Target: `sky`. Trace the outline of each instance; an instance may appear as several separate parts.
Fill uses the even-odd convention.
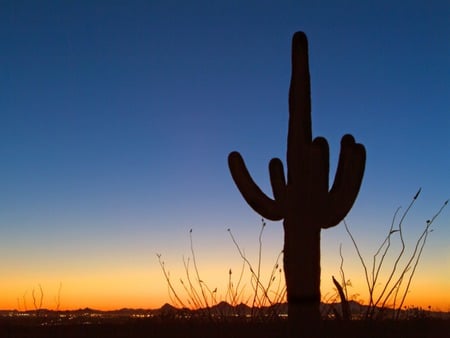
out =
[[[291,37],[299,29],[308,35],[311,79],[313,136],[325,136],[330,144],[330,183],[334,177],[341,137],[348,132],[367,148],[366,169],[360,193],[346,221],[368,264],[387,233],[397,207],[404,211],[419,188],[423,191],[402,224],[407,248],[403,261],[403,267],[427,222],[450,196],[450,72],[450,4],[446,1],[251,1],[25,1],[0,0],[0,38],[3,46],[0,58],[0,309],[34,309],[33,292],[38,301],[42,290],[42,307],[67,309],[156,308],[170,301],[167,285],[157,257],[158,253],[182,299],[188,298],[178,280],[186,277],[182,259],[192,259],[190,228],[200,278],[222,298],[226,294],[229,268],[236,283],[243,262],[226,229],[230,229],[250,262],[257,267],[261,217],[246,204],[233,182],[227,166],[227,155],[235,149],[241,152],[255,181],[269,194],[268,161],[275,156],[285,161],[288,114],[287,98],[290,75]],[[450,311],[450,211],[446,207],[433,224],[408,293],[406,304]],[[333,294],[331,275],[339,276],[341,245],[346,279],[350,279],[349,296],[368,302],[363,269],[343,224],[322,231],[322,297]],[[262,237],[262,279],[267,280],[283,242],[282,222],[267,222]],[[375,291],[380,292],[400,248],[396,236]],[[246,293],[253,292],[247,267],[243,285]]]

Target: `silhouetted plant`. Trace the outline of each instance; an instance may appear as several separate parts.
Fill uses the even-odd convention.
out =
[[[26,298],[28,291],[27,289],[22,296],[23,307],[23,311],[28,311],[27,303]],[[19,310],[21,309],[20,302],[20,298],[18,298],[17,301],[18,302],[18,306]]]
[[[359,293],[353,294],[349,297],[348,292],[348,287],[352,286],[351,280],[346,278],[344,268],[344,260],[342,252],[342,243],[339,248],[340,262],[339,270],[340,276],[340,282],[332,275],[332,281],[335,286],[332,293],[328,292],[323,298],[322,303],[332,306],[324,306],[324,310],[326,310],[321,312],[322,318],[329,318],[349,320],[353,319],[353,315],[350,308],[349,300],[363,302],[362,300],[357,300],[357,297],[359,297]],[[339,312],[336,307],[339,305],[341,311]]]
[[[338,292],[341,302],[342,319],[346,320],[350,320],[351,319],[351,315],[346,293],[345,294],[344,289],[338,281],[332,275],[332,280]]]
[[[60,282],[57,294],[55,297],[55,303],[56,305],[55,310],[58,311],[60,310],[61,302],[61,296],[62,286],[62,282]]]
[[[338,224],[344,218],[351,208],[359,191],[365,167],[365,148],[356,142],[350,134],[342,137],[339,161],[333,186],[329,190],[329,150],[327,141],[320,136],[312,140],[310,82],[307,39],[303,32],[298,32],[293,35],[292,48],[292,73],[289,94],[289,120],[287,150],[287,180],[286,182],[282,161],[276,157],[269,162],[270,179],[274,198],[270,198],[264,194],[251,177],[240,154],[236,151],[229,154],[228,161],[231,174],[240,192],[248,204],[264,218],[275,221],[284,219],[284,267],[287,290],[290,335],[294,337],[314,337],[320,335],[320,231]]]
[[[348,224],[344,221],[345,228],[352,242],[364,270],[364,274],[369,295],[369,302],[366,313],[366,319],[372,319],[381,317],[388,307],[394,310],[392,313],[395,319],[399,319],[402,312],[402,308],[409,290],[424,247],[429,234],[432,232],[431,226],[436,219],[448,203],[448,199],[440,208],[431,219],[426,221],[426,225],[416,242],[414,248],[411,253],[405,264],[401,267],[401,260],[405,253],[406,249],[406,245],[403,232],[403,224],[410,210],[416,201],[422,189],[419,189],[402,215],[396,227],[396,219],[401,207],[395,211],[387,236],[382,243],[373,256],[371,270],[369,273],[368,266],[360,251],[357,243],[349,229]],[[375,292],[376,287],[380,282],[381,273],[386,259],[390,252],[393,236],[397,234],[401,245],[400,252],[395,257],[393,265],[379,293]],[[402,284],[406,279],[406,285],[402,290]]]
[[[39,315],[39,311],[43,308],[42,307],[44,295],[43,290],[41,285],[39,283],[39,296],[37,296],[34,287],[32,290],[32,297],[33,303],[35,310],[35,315]]]
[[[31,296],[35,313],[35,315],[37,315],[41,309],[42,307],[44,295],[43,290],[41,284],[38,285],[39,289],[39,295],[36,295],[36,291],[35,288],[32,289]],[[28,290],[27,290],[23,293],[22,297],[23,311],[26,312],[28,311],[27,302],[27,298]],[[21,310],[20,299],[18,298],[17,297],[18,309],[20,312]]]
[[[244,286],[241,285],[245,267],[245,261],[244,261],[240,270],[239,276],[237,282],[233,282],[233,278],[232,277],[233,273],[231,267],[229,270],[228,277],[227,290],[225,296],[225,301],[229,303],[231,306],[235,307],[241,303],[248,303],[249,300],[243,302],[243,292],[245,288],[245,284]]]
[[[270,315],[277,316],[278,314],[277,307],[285,300],[286,294],[286,287],[283,278],[283,271],[279,264],[279,261],[283,253],[282,251],[278,254],[266,284],[262,280],[261,274],[262,252],[262,237],[266,224],[263,218],[261,228],[258,239],[259,244],[258,249],[258,259],[256,271],[251,263],[247,258],[244,252],[233,235],[230,228],[228,231],[233,242],[237,249],[240,256],[248,267],[251,274],[251,284],[253,291],[253,298],[251,306],[253,316],[262,315],[266,317],[267,313],[262,313],[261,310],[264,310],[268,305],[272,312]]]
[[[263,219],[259,237],[258,261],[256,270],[253,266],[237,242],[230,229],[227,230],[242,259],[242,267],[236,284],[232,279],[232,270],[228,269],[228,280],[227,289],[223,300],[217,298],[218,291],[216,287],[213,291],[200,277],[200,273],[196,264],[195,252],[193,244],[192,229],[189,233],[191,248],[192,262],[192,266],[190,257],[183,259],[185,279],[181,278],[178,280],[187,297],[187,301],[183,301],[171,279],[170,272],[167,270],[161,254],[157,254],[158,260],[167,284],[170,301],[175,307],[188,308],[195,310],[199,313],[211,317],[222,314],[213,312],[211,307],[222,302],[227,302],[234,307],[234,315],[245,315],[238,312],[237,308],[241,305],[245,305],[251,307],[251,314],[252,318],[263,317],[278,317],[280,304],[285,301],[286,291],[282,270],[279,264],[282,252],[277,255],[275,263],[265,284],[261,275],[262,253],[262,236],[264,229],[265,223]],[[243,280],[246,266],[250,272],[250,284],[253,291],[249,294],[245,289],[246,285]],[[192,268],[196,277],[192,277]]]
[[[168,294],[171,302],[176,306],[183,307],[181,308],[186,308],[186,306],[178,295],[172,283],[170,276],[170,272],[166,270],[165,263],[161,258],[163,256],[160,254],[156,254],[158,258],[159,263],[167,283],[168,290]]]
[[[186,260],[183,256],[183,263],[185,274],[185,280],[182,278],[178,279],[187,296],[186,302],[183,302],[171,280],[170,273],[166,268],[161,254],[157,254],[158,260],[166,281],[168,288],[168,292],[170,300],[174,306],[183,308],[185,309],[190,307],[193,310],[197,310],[203,314],[210,316],[211,318],[212,313],[210,307],[217,304],[217,288],[212,290],[200,276],[200,272],[198,270],[192,236],[192,228],[189,232],[191,253],[194,272],[194,281],[191,275],[191,260],[189,256]]]

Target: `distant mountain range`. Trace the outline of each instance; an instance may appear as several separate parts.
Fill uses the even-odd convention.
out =
[[[226,302],[221,302],[207,308],[194,310],[185,308],[177,308],[167,303],[158,309],[135,309],[125,308],[109,311],[104,311],[88,308],[73,310],[58,311],[45,309],[23,311],[13,310],[0,310],[0,317],[19,318],[54,318],[76,320],[91,319],[144,318],[153,317],[176,318],[184,318],[204,316],[208,316],[217,318],[226,317],[270,317],[275,318],[282,317],[286,317],[288,310],[287,303],[280,303],[265,307],[257,308],[253,308],[245,304],[240,304],[233,306]],[[402,311],[402,317],[407,318],[437,318],[450,319],[450,312],[443,312],[426,310],[419,308],[409,308]],[[331,319],[341,316],[341,303],[335,303],[329,304],[321,303],[321,312],[323,316]],[[362,318],[367,310],[367,306],[351,300],[349,304],[351,314],[354,319]],[[384,309],[384,318],[393,318],[393,310],[389,309]]]

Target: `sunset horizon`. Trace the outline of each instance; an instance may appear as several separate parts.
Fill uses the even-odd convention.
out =
[[[86,308],[102,311],[112,311],[122,309],[158,309],[167,303],[178,308],[182,308],[169,289],[161,266],[155,269],[130,269],[126,271],[116,271],[112,269],[103,274],[97,271],[98,279],[92,279],[87,276],[76,276],[68,282],[47,279],[44,283],[36,283],[26,287],[25,283],[17,281],[13,286],[3,288],[10,297],[3,297],[0,301],[0,310],[32,311],[42,309],[58,311],[73,311]],[[193,310],[197,309],[192,303],[192,295],[187,293],[180,280],[188,281],[183,261],[190,261],[189,271],[195,288],[200,293],[199,283],[194,276],[192,249],[198,262],[202,282],[212,290],[217,289],[214,302],[208,297],[209,305],[213,305],[223,301],[231,303],[226,296],[231,271],[233,275],[232,281],[235,285],[240,277],[243,293],[238,300],[251,307],[254,293],[250,288],[251,271],[248,262],[254,270],[257,265],[258,253],[254,248],[247,264],[240,256],[229,235],[224,229],[224,242],[228,242],[230,264],[209,262],[204,259],[212,255],[195,241],[195,228],[185,232],[184,253],[177,258],[173,255],[157,253],[148,259],[149,266],[158,264],[159,258],[169,274],[171,283],[184,306]],[[401,308],[419,308],[436,312],[450,312],[450,296],[447,292],[447,283],[434,283],[431,288],[428,277],[430,269],[436,271],[440,267],[427,265],[427,245],[425,242],[424,253],[420,259],[403,307]],[[369,298],[367,283],[364,279],[364,270],[350,241],[349,235],[343,247],[343,267],[344,275],[350,282],[348,288],[348,299],[368,306]],[[275,264],[282,268],[281,239],[281,231],[272,227],[281,227],[280,222],[267,222],[262,233],[262,246],[261,283],[268,283]],[[336,265],[331,268],[322,266],[322,282],[321,290],[323,303],[341,303],[331,279],[334,275],[342,285],[340,266],[339,244],[337,252],[330,255],[326,254],[321,258],[326,262],[335,261]],[[279,250],[273,247],[266,250],[266,232],[270,234],[279,233]],[[413,240],[408,234],[409,242],[406,254],[410,255],[418,241],[418,235]],[[384,272],[378,287],[383,288],[390,272],[389,267],[383,267]],[[256,242],[261,225],[252,227],[254,232],[252,242]],[[397,257],[391,253],[384,264],[392,264]],[[385,237],[381,231],[377,234],[379,246]],[[375,251],[363,258],[369,265]],[[190,247],[189,231],[193,232],[193,248]],[[281,285],[284,285],[284,276],[278,271],[276,278],[282,277]],[[392,300],[386,304],[386,308],[393,308]],[[202,271],[210,271],[211,275],[207,276]],[[42,305],[38,307],[34,304],[42,301]],[[19,291],[19,284],[26,288]],[[325,236],[324,241],[328,243],[329,237]],[[430,235],[434,236],[438,233],[439,229]],[[447,204],[442,204],[443,212]],[[123,276],[125,272],[129,273],[128,277]],[[387,227],[383,229],[386,236]],[[439,225],[439,217],[435,220]]]
[[[436,1],[404,3],[381,0],[371,4],[365,2],[249,1],[112,1],[5,1],[0,4],[0,33],[5,49],[1,52],[0,111],[0,310],[13,311],[94,309],[104,311],[124,309],[157,309],[166,304],[195,308],[204,303],[241,302],[251,306],[284,300],[283,247],[297,253],[291,280],[303,282],[314,292],[296,297],[289,304],[318,305],[318,284],[323,302],[340,302],[332,276],[346,288],[346,299],[383,307],[420,308],[426,311],[450,312],[450,206],[444,207],[450,197],[450,94],[449,3]],[[300,99],[290,97],[293,48],[303,65]],[[293,110],[301,111],[299,138],[290,137]],[[257,188],[249,184],[236,151],[241,154]],[[303,156],[292,165],[299,143]],[[303,39],[295,49],[292,42],[295,33]],[[291,290],[301,284],[291,282]]]

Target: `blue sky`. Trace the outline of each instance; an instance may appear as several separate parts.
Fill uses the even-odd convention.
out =
[[[348,132],[367,147],[366,171],[361,192],[347,219],[367,251],[382,238],[398,205],[406,206],[418,188],[424,189],[411,217],[411,232],[415,234],[450,195],[450,98],[449,91],[450,47],[448,43],[450,6],[446,1],[375,2],[347,1],[192,1],[1,1],[0,6],[0,35],[3,47],[0,57],[0,152],[2,159],[0,181],[0,247],[2,272],[0,280],[7,286],[19,277],[18,295],[45,279],[50,290],[61,281],[69,286],[74,274],[90,274],[96,270],[121,271],[142,269],[147,285],[161,275],[153,253],[161,252],[175,265],[182,255],[189,253],[187,231],[193,227],[199,255],[205,262],[206,274],[211,260],[225,272],[236,254],[225,230],[230,226],[250,252],[256,248],[260,217],[246,205],[233,183],[227,167],[227,154],[233,150],[241,151],[256,182],[269,193],[268,162],[273,156],[285,160],[288,115],[287,98],[290,74],[290,45],[293,32],[305,30],[310,42],[313,136],[325,136],[330,144],[330,181],[334,175],[341,136]],[[443,259],[449,267],[450,222],[447,209],[437,223],[423,265]],[[323,256],[332,262],[322,268],[333,270],[339,243],[347,241],[347,257],[355,256],[341,225],[323,234]],[[281,249],[282,225],[270,223],[265,236],[268,254]],[[143,297],[149,302],[160,289]]]

